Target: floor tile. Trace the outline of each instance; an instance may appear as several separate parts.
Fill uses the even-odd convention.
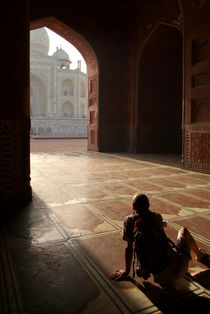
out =
[[[113,194],[117,197],[126,197],[134,195],[137,191],[137,189],[133,188],[133,185],[129,185],[124,183],[125,182],[108,182],[106,183],[98,184],[98,188],[101,190],[103,190],[108,191],[108,192]]]
[[[31,245],[36,245],[42,243],[59,241],[63,239],[63,237],[51,220],[44,214],[43,209],[37,209],[31,210],[25,209],[27,210],[23,210],[10,219],[5,225],[5,240],[7,244],[8,249],[18,249],[30,246]]]
[[[192,215],[192,212],[181,208],[179,205],[174,205],[168,202],[167,201],[167,200],[164,201],[158,198],[159,197],[151,196],[150,198],[150,209],[153,211],[160,213],[163,217],[165,219],[176,218],[174,217],[181,216],[185,216]]]
[[[164,189],[163,187],[156,185],[155,185],[149,182],[154,182],[151,180],[131,180],[127,183],[131,186],[136,188],[138,193],[144,193],[148,192],[153,193],[163,191]]]
[[[196,215],[198,216],[184,218],[174,219],[173,222],[180,226],[184,226],[186,227],[192,232],[199,237],[201,237],[206,238],[210,245],[210,241],[208,240],[209,234],[210,219],[204,216],[200,216]]]
[[[138,277],[130,277],[129,281],[117,282],[110,280],[109,275],[118,268],[124,268],[124,251],[126,243],[122,239],[123,218],[132,213],[132,198],[135,193],[144,193],[148,195],[152,211],[159,212],[167,222],[166,233],[174,242],[181,226],[187,227],[195,238],[198,245],[209,252],[210,231],[209,227],[210,215],[210,175],[191,171],[181,168],[181,156],[167,155],[107,153],[87,152],[86,141],[60,140],[32,142],[31,171],[33,194],[33,201],[6,222],[0,231],[0,311],[11,313],[38,313],[42,314],[57,313],[113,314],[118,313],[177,313],[199,311],[208,299],[210,282],[207,271],[203,282],[201,277],[194,279],[188,275],[182,278],[173,288],[163,289],[154,281],[152,276],[146,281]],[[196,261],[194,252],[189,265],[189,272],[205,270],[206,266]]]
[[[60,244],[18,251],[12,253],[14,267],[17,275],[17,279],[23,302],[27,313],[63,313],[61,314],[77,313],[83,309],[90,300],[96,297],[98,293],[98,289],[96,285],[81,266],[76,260],[69,249],[64,244],[60,243]]]
[[[134,313],[140,311],[151,313],[156,309],[170,308],[176,299],[177,303],[184,294],[192,295],[197,289],[196,285],[187,281],[188,280],[183,279],[172,289],[162,290],[159,285],[155,284],[152,277],[146,283],[143,279],[136,277],[135,280],[118,282],[110,281],[111,284],[116,292],[117,296],[121,298],[128,308],[128,312]],[[124,264],[123,258],[124,246],[122,243],[121,234],[115,234],[105,237],[101,237],[78,240],[80,246],[92,261],[102,272],[104,276],[108,279],[110,274],[113,270],[122,268]]]
[[[57,219],[59,223],[65,231],[70,237],[81,236],[114,230],[113,226],[106,222],[101,218],[98,217],[92,212],[83,204],[74,204],[70,205],[66,205],[52,208],[52,210]]]
[[[208,189],[192,189],[194,190],[189,190],[188,193],[188,195],[196,196],[206,201],[209,201],[210,204],[210,189],[206,190]]]
[[[179,182],[184,183],[189,186],[196,185],[194,186],[199,185],[204,186],[209,184],[210,182],[207,178],[201,178],[203,179],[198,178],[193,175],[184,175],[180,176],[173,176],[173,179],[172,177],[170,178]]]
[[[192,197],[191,195],[189,196],[182,193],[167,193],[169,194],[165,194],[161,195],[161,198],[166,199],[182,206],[187,207],[193,209],[208,209],[209,207],[209,203],[206,201],[197,199]]]
[[[80,199],[82,201],[93,201],[107,199],[112,198],[112,196],[109,191],[103,190],[99,188],[98,189],[98,185],[95,187],[94,185],[86,184],[75,185],[69,184],[65,184],[65,191],[70,195],[73,197]]]
[[[169,179],[164,178],[160,177],[162,178],[154,178],[152,179],[152,183],[158,184],[162,186],[167,187],[167,189],[170,188],[185,188],[185,185],[179,182],[176,182]]]
[[[120,221],[122,222],[125,218],[128,215],[132,214],[132,206],[130,205],[128,205],[128,203],[122,200],[110,200],[112,201],[95,202],[90,205],[90,206],[94,208],[110,219],[114,220],[115,221]]]

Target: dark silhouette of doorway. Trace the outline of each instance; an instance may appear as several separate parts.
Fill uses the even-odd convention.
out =
[[[145,44],[142,52],[140,58],[138,73],[138,92],[137,115],[136,149],[138,153],[158,153],[181,154],[182,150],[182,132],[181,128],[182,122],[182,45],[182,33],[174,27],[162,24],[160,24],[152,34]]]

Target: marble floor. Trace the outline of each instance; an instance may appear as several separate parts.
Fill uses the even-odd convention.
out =
[[[125,244],[122,240],[122,223],[125,217],[131,213],[131,199],[134,194],[141,192],[149,196],[152,210],[159,212],[168,223],[166,230],[169,237],[174,241],[180,227],[185,226],[189,229],[199,245],[210,253],[210,175],[186,170],[181,167],[177,156],[158,156],[86,152],[86,140],[47,140],[31,140],[31,183],[33,191],[33,201],[8,219],[2,226],[0,235],[0,313],[23,313],[60,314],[87,313],[91,314],[102,313],[208,313],[210,297],[210,275],[208,269],[202,276],[192,277],[188,274],[173,287],[164,290],[154,282],[151,276],[146,282],[141,278],[130,278],[126,281],[116,282],[109,279],[111,272],[124,266],[124,250]],[[195,273],[208,267],[192,259],[189,270]]]

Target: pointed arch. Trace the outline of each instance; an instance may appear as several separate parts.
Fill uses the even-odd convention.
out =
[[[151,32],[147,39],[144,43],[139,54],[139,59],[137,77],[137,91],[135,123],[136,127],[135,138],[135,146],[137,152],[152,153],[181,153],[182,147],[181,148],[182,138],[181,130],[182,122],[182,86],[183,82],[182,65],[182,50],[183,44],[182,33],[176,26],[163,23],[159,23]]]
[[[99,67],[97,57],[93,49],[86,39],[77,32],[68,26],[57,19],[53,17],[48,17],[43,19],[32,21],[30,26],[31,30],[42,27],[46,27],[50,29],[58,34],[71,43],[82,55],[85,61],[87,66],[88,76],[88,146],[88,150],[97,151],[99,150],[99,120],[99,72]],[[89,118],[94,114],[95,117],[94,122]]]
[[[63,103],[62,106],[62,114],[67,117],[73,117],[74,113],[74,111],[73,104],[71,102],[67,101]]]
[[[74,83],[72,79],[65,79],[64,81],[63,79],[62,86],[62,95],[65,96],[73,96],[74,94]]]

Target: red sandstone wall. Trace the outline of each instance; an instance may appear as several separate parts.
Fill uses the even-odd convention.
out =
[[[185,39],[184,43],[185,49],[185,76],[184,80],[185,84],[185,116],[184,120],[185,122],[184,155],[184,166],[193,169],[202,170],[208,172],[210,171],[210,18],[210,1],[197,1],[191,2],[186,0],[183,4],[185,19]]]
[[[4,205],[8,205],[15,204],[15,210],[21,204],[28,202],[31,198],[30,177],[29,133],[30,129],[29,104],[29,51],[28,46],[29,38],[28,17],[29,9],[27,0],[23,0],[20,7],[20,3],[14,0],[5,3],[2,11],[1,18],[2,25],[1,30],[2,32],[1,37],[5,47],[1,51],[1,57],[3,61],[1,65],[1,71],[3,79],[1,82],[1,95],[0,118],[0,204],[1,202],[0,215],[4,209]]]
[[[41,18],[54,17],[80,34],[92,47],[97,57],[99,65],[99,97],[98,108],[99,130],[94,133],[90,130],[90,142],[99,143],[99,151],[137,151],[138,127],[137,111],[138,107],[138,79],[139,61],[145,44],[156,27],[161,23],[175,27],[184,33],[184,97],[182,117],[184,166],[189,168],[209,172],[210,162],[210,108],[209,104],[210,94],[210,0],[182,0],[114,1],[109,0],[103,1],[94,0],[90,2],[81,0],[74,1],[56,0],[31,0],[31,12],[29,12],[29,0],[22,0],[20,5],[19,1],[12,0],[4,3],[4,9],[2,15],[2,40],[4,44],[2,51],[2,77],[6,78],[2,83],[0,114],[0,201],[9,204],[23,203],[31,200],[29,150],[29,131],[30,127],[29,106],[29,20],[33,21]],[[12,75],[7,74],[12,68]]]
[[[137,102],[137,151],[145,153],[181,153],[182,149],[181,144],[182,104],[182,54],[183,50],[182,45],[182,33],[176,28],[161,23],[154,31],[149,39],[145,44],[140,58],[138,75]]]
[[[128,101],[131,106],[129,123],[132,130],[133,152],[152,153],[162,152],[169,153],[181,153],[182,131],[182,86],[183,82],[182,67],[182,46],[183,16],[178,1],[163,1],[145,1],[143,7],[135,11],[128,27],[127,36],[128,40],[127,51],[129,87],[132,92]]]
[[[108,2],[104,4],[101,10],[101,1],[93,1],[90,3],[86,1],[50,1],[46,0],[43,4],[43,1],[31,0],[31,21],[37,20],[52,16],[77,32],[90,44],[94,51],[98,60],[99,68],[98,104],[98,112],[99,128],[96,133],[92,127],[93,125],[90,118],[89,138],[91,143],[98,143],[98,149],[101,151],[123,151],[127,150],[127,143],[126,116],[125,111],[128,106],[127,100],[125,96],[126,92],[124,88],[123,81],[125,70],[125,45],[122,30],[122,24],[120,15],[116,13],[115,3],[110,1],[110,8]]]

